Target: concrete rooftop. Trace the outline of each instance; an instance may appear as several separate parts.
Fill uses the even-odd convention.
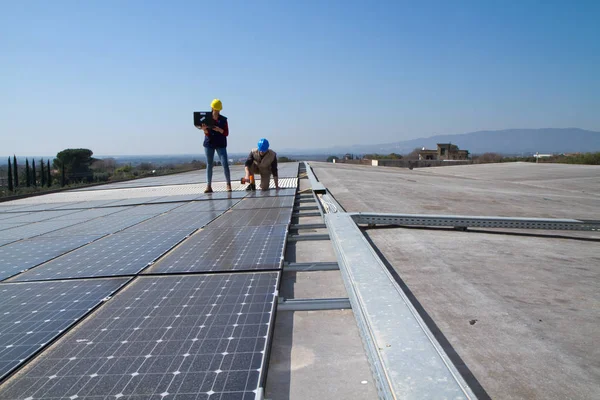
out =
[[[479,398],[518,399],[591,399],[600,397],[600,278],[600,232],[468,230],[378,227],[364,231],[447,352]],[[490,216],[600,219],[600,167],[520,163],[456,166],[410,170],[405,169],[344,164],[310,163],[317,177],[348,212],[368,212],[480,215]]]

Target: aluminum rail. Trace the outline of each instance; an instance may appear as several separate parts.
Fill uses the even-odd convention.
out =
[[[309,178],[313,193],[326,193],[326,189],[324,185],[318,181],[318,180],[314,174],[311,167],[310,166],[307,162],[304,162],[305,167],[308,178]]]
[[[325,214],[325,219],[351,305],[356,319],[373,372],[380,398],[389,399],[475,399],[475,396],[409,300],[365,238],[349,213],[337,213]]]
[[[375,225],[379,224],[384,225],[443,227],[468,228],[468,227],[487,228],[522,229],[559,230],[600,231],[600,221],[569,219],[516,218],[508,217],[482,216],[442,215],[400,214],[372,213],[352,213],[352,218],[358,224]]]

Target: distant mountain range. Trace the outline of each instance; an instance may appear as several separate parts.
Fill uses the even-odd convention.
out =
[[[600,151],[600,132],[573,128],[545,128],[543,129],[514,129],[494,131],[481,131],[462,134],[442,135],[383,144],[368,144],[345,146],[338,146],[324,149],[298,150],[284,150],[280,153],[297,153],[302,154],[313,153],[337,155],[346,153],[361,154],[373,153],[386,154],[393,153],[406,154],[417,148],[437,149],[437,143],[451,143],[456,145],[461,149],[468,150],[472,154],[479,154],[487,152],[494,152],[504,154],[532,154],[538,152],[542,154],[553,153],[588,152],[595,152]]]

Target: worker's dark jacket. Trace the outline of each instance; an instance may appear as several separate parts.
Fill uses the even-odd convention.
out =
[[[209,148],[223,148],[227,147],[227,137],[229,133],[228,126],[227,118],[220,114],[218,121],[214,124],[224,130],[223,134],[209,128],[209,135],[205,135],[205,138],[203,146]]]

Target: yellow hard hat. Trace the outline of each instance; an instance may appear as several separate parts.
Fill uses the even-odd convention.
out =
[[[217,99],[214,99],[211,104],[211,108],[215,110],[221,111],[223,107],[222,108],[222,104],[221,100]]]

